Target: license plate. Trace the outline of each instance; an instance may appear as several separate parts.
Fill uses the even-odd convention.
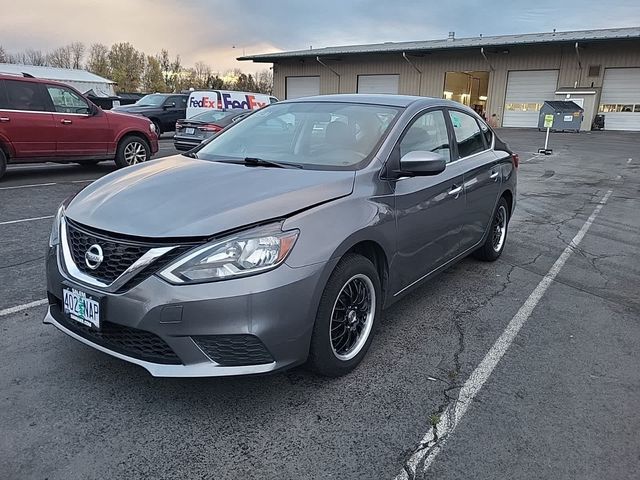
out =
[[[81,291],[74,288],[63,288],[63,297],[64,313],[68,315],[72,319],[90,327],[96,328],[100,328],[100,302],[89,295]]]
[[[195,130],[194,128],[186,128],[185,131],[186,134],[190,135],[194,134]]]

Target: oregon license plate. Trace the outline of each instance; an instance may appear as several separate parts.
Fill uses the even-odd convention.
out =
[[[63,297],[64,313],[68,315],[72,319],[90,327],[96,328],[100,328],[100,302],[86,293],[74,288],[63,288]]]
[[[193,135],[195,131],[195,129],[193,128],[186,128],[185,131],[185,133],[189,135]]]

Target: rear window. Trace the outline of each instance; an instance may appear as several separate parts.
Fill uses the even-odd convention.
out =
[[[449,111],[450,116],[458,148],[459,157],[463,158],[485,150],[484,139],[481,131],[475,118],[467,114],[457,111]]]
[[[199,121],[212,122],[218,121],[228,116],[235,115],[235,112],[229,112],[213,110],[214,111],[209,111],[201,113],[190,118],[189,120]]]
[[[48,111],[48,102],[46,98],[43,86],[39,83],[15,80],[5,80],[5,87],[7,98],[7,108],[12,110],[35,111]]]

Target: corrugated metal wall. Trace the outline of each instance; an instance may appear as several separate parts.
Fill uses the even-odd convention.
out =
[[[578,60],[574,46],[507,47],[508,53],[487,53],[491,68],[482,56],[479,49],[461,52],[436,52],[419,56],[410,55],[409,59],[423,74],[418,73],[400,54],[345,56],[338,60],[323,59],[339,76],[313,58],[283,62],[274,65],[274,94],[279,98],[285,99],[285,77],[290,76],[320,75],[320,94],[341,93],[355,93],[357,88],[357,76],[364,74],[400,74],[399,93],[425,96],[442,97],[446,71],[490,71],[487,108],[488,114],[495,113],[502,119],[508,72],[512,70],[538,70],[559,69],[559,87],[573,87],[577,81],[578,87],[601,87],[605,68],[616,67],[640,67],[640,41],[612,41],[607,43],[579,45],[582,70],[578,67]],[[588,77],[588,68],[593,65],[601,65],[599,76]]]

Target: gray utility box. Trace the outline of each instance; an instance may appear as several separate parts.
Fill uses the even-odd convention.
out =
[[[572,131],[579,132],[581,127],[584,111],[582,108],[572,101],[545,101],[540,111],[538,129],[542,130],[546,129],[545,125],[545,117],[548,115],[553,115],[553,123],[551,127],[551,131]]]

